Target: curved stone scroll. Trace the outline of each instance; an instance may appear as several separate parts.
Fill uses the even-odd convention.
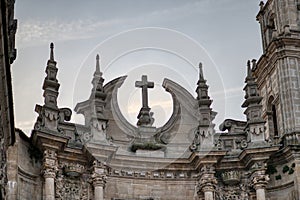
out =
[[[122,85],[127,77],[128,76],[122,76],[111,81],[104,86],[104,90],[107,94],[106,101],[107,103],[105,108],[106,116],[110,118],[109,121],[109,126],[115,125],[119,128],[122,133],[118,134],[125,134],[127,137],[132,139],[136,136],[137,128],[127,121],[126,119],[121,112],[118,104],[117,97],[118,90]]]
[[[198,104],[196,99],[185,89],[178,84],[168,79],[164,79],[163,86],[167,92],[168,92],[172,95],[173,103],[173,112],[170,119],[168,121],[160,130],[161,131],[160,136],[162,138],[167,138],[167,141],[162,141],[165,143],[181,143],[190,144],[192,139],[190,138],[190,134],[197,128],[200,117],[198,110]]]
[[[220,123],[219,129],[222,131],[226,131],[227,129],[229,133],[231,133],[238,132],[236,133],[244,132],[244,130],[246,126],[247,122],[243,121],[241,121],[230,119],[226,119],[221,125]]]

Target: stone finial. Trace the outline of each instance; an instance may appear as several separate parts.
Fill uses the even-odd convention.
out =
[[[96,56],[96,70],[95,70],[92,82],[93,86],[90,98],[95,99],[93,98],[99,99],[99,98],[103,100],[106,98],[106,94],[105,94],[103,85],[104,83],[104,78],[102,76],[102,72],[100,70],[100,57],[98,53]]]
[[[252,78],[252,72],[251,63],[249,59],[247,62],[247,76],[248,78]]]
[[[100,57],[98,53],[96,56],[96,72],[99,72],[100,74],[100,62],[99,64]]]
[[[264,2],[262,1],[260,1],[259,6],[260,6],[260,10],[262,10],[264,6]]]
[[[256,59],[252,59],[251,63],[252,61],[252,70],[253,72],[256,68]]]
[[[50,45],[50,60],[53,61],[54,61],[54,45],[52,42]]]
[[[198,101],[205,100],[205,102],[200,103],[202,104],[207,104],[209,107],[211,103],[210,97],[208,95],[208,85],[206,84],[206,80],[204,79],[203,66],[201,62],[199,64],[199,79],[197,83],[197,87],[196,91],[197,93],[197,97]]]
[[[100,57],[98,53],[96,56],[96,69],[94,73],[94,78],[97,77],[99,79],[101,79],[103,74],[102,73],[100,70]]]
[[[204,80],[203,67],[201,61],[199,64],[199,80]]]

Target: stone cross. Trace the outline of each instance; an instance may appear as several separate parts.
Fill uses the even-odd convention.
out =
[[[148,82],[147,77],[146,75],[143,75],[141,81],[136,81],[135,84],[136,87],[142,88],[142,102],[143,108],[149,108],[148,105],[148,93],[147,89],[150,88],[154,88],[154,82]]]

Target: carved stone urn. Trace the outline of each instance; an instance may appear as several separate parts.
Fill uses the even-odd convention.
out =
[[[235,185],[239,183],[240,183],[241,177],[241,173],[238,171],[233,170],[231,171],[227,171],[222,173],[222,178],[224,183],[228,185]]]
[[[84,166],[81,165],[77,163],[68,163],[68,164],[64,166],[64,172],[67,176],[72,177],[78,177],[82,174],[84,170]]]

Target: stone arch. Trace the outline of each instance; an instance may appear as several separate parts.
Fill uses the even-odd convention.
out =
[[[276,31],[276,21],[275,19],[276,17],[274,13],[270,13],[267,18],[266,23],[267,23],[266,26],[267,30],[268,42],[270,43],[274,37],[274,35]]]
[[[273,95],[271,95],[268,100],[267,104],[267,108],[268,122],[269,135],[271,139],[275,139],[275,140],[279,138],[278,123],[277,110],[277,106],[275,104],[275,99]]]

